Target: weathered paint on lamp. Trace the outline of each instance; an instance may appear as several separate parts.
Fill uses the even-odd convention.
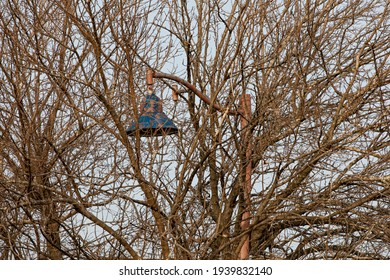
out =
[[[178,129],[171,119],[169,119],[163,111],[162,106],[162,100],[153,93],[151,93],[146,96],[141,105],[140,111],[140,115],[138,119],[138,130],[141,137],[166,136],[164,135],[176,134],[178,133]],[[129,136],[135,136],[137,132],[137,125],[134,120],[126,131]]]

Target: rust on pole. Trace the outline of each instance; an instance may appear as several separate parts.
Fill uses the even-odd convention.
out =
[[[245,172],[243,188],[244,198],[244,210],[242,216],[241,224],[240,224],[242,232],[245,232],[249,228],[250,224],[250,220],[251,214],[250,215],[251,205],[251,192],[252,188],[251,181],[252,169],[251,158],[252,150],[250,138],[249,121],[251,117],[251,98],[249,94],[242,94],[240,100],[241,122],[240,120],[243,143],[246,143],[245,152],[245,160],[243,166],[243,171]],[[248,259],[250,250],[250,234],[246,233],[243,238],[245,239],[241,248],[239,258],[242,259]]]
[[[153,91],[153,79],[154,71],[150,68],[147,69],[146,77],[147,89],[148,93],[152,93]]]

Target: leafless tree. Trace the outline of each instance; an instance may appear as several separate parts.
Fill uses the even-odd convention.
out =
[[[386,1],[297,0],[275,1],[222,0],[194,1],[108,1],[66,0],[61,1],[9,0],[1,2],[0,36],[0,259],[238,259],[245,242],[249,243],[249,259],[388,259],[390,255],[390,113],[390,21],[390,4]],[[167,74],[155,81],[155,91],[164,101],[164,109],[180,129],[179,135],[147,138],[127,136],[126,129],[131,121],[138,118],[140,102],[146,93],[145,71],[148,67]],[[243,112],[239,100],[244,93],[251,97],[251,114],[245,117],[228,112]],[[179,102],[172,102],[168,93],[176,82],[179,86]],[[192,86],[209,98],[211,105],[198,100]],[[251,170],[249,196],[246,192],[247,170]],[[244,218],[250,226],[243,227]]]

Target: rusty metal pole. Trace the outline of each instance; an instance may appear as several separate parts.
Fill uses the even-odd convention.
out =
[[[251,178],[252,173],[251,158],[252,150],[250,138],[250,133],[248,125],[251,117],[251,98],[249,94],[242,94],[240,101],[240,109],[242,113],[240,122],[241,126],[242,139],[243,139],[242,143],[246,143],[245,160],[243,165],[243,169],[245,169],[245,178],[243,186],[244,198],[244,210],[242,216],[241,224],[240,224],[242,232],[246,231],[250,227],[251,207],[251,189],[252,191]],[[244,239],[245,239],[241,248],[239,258],[242,259],[248,259],[250,250],[250,234],[248,233],[244,235]]]
[[[146,74],[146,76],[147,90],[149,94],[153,92],[153,79],[154,71],[150,68],[148,68]]]

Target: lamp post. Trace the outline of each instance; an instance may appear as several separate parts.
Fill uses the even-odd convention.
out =
[[[240,98],[240,103],[239,110],[231,110],[228,108],[224,108],[213,102],[205,95],[193,85],[187,81],[174,75],[158,72],[148,68],[146,78],[148,94],[142,102],[140,109],[140,114],[138,120],[132,122],[130,126],[126,131],[129,136],[134,136],[138,134],[142,137],[165,136],[163,135],[177,134],[178,130],[173,121],[168,118],[162,110],[162,101],[153,93],[153,78],[166,79],[176,82],[195,94],[204,102],[220,112],[240,116],[240,121],[243,143],[247,143],[245,154],[245,159],[241,167],[243,171],[243,180],[244,208],[240,225],[242,231],[244,232],[250,227],[250,209],[251,205],[250,196],[252,187],[251,184],[251,173],[252,175],[251,158],[252,148],[249,140],[250,135],[249,126],[249,121],[251,117],[251,99],[249,94],[242,94]],[[241,245],[239,256],[240,259],[248,259],[250,248],[250,237],[248,233],[245,233]],[[176,102],[178,98],[178,89],[173,85],[173,98]]]

